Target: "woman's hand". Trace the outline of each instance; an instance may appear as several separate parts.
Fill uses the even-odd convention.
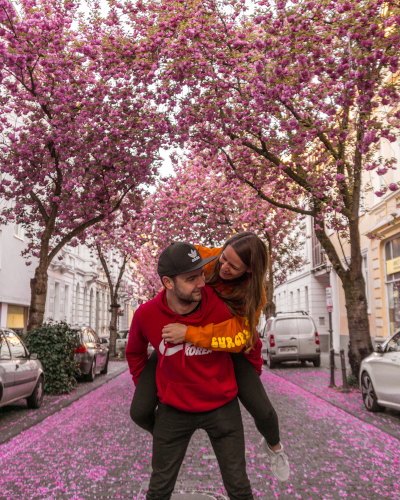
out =
[[[175,344],[181,343],[184,341],[187,329],[186,325],[175,323],[169,324],[164,327],[162,331],[162,338],[167,342]]]

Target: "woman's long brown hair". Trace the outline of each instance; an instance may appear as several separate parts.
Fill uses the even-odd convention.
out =
[[[222,253],[228,245],[232,247],[244,264],[250,268],[251,273],[246,273],[239,278],[231,281],[224,281],[224,287],[219,289],[218,284],[221,284],[220,272],[221,266],[219,259],[216,259],[213,269],[207,279],[207,283],[214,288],[216,292],[224,302],[232,314],[241,317],[247,317],[249,324],[250,337],[246,345],[246,351],[250,350],[257,341],[258,337],[256,329],[256,320],[257,312],[260,307],[265,301],[265,293],[263,288],[263,284],[267,270],[269,258],[269,254],[263,241],[253,232],[247,231],[236,234],[226,241],[222,249]]]

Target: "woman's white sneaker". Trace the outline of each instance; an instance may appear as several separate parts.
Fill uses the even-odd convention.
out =
[[[287,481],[289,477],[290,473],[290,468],[288,458],[284,451],[283,445],[281,443],[281,450],[273,451],[269,446],[265,439],[266,438],[262,438],[261,444],[268,455],[270,459],[271,467],[271,471],[278,481],[283,482]]]

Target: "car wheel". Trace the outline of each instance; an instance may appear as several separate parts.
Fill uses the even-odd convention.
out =
[[[276,363],[272,360],[268,351],[267,352],[266,363],[269,369],[274,369],[276,367]]]
[[[33,409],[35,409],[39,408],[42,404],[43,398],[43,379],[42,375],[39,379],[33,392],[27,399],[27,404],[28,408]]]
[[[104,367],[100,373],[102,374],[106,374],[108,373],[108,369],[109,355],[107,355],[106,362]]]
[[[386,408],[378,404],[375,392],[373,386],[372,382],[368,374],[365,371],[362,376],[361,392],[362,394],[364,404],[367,410],[371,412],[380,412],[385,410]]]
[[[96,358],[94,358],[91,365],[89,372],[86,377],[87,381],[92,382],[93,382],[95,378],[96,362]]]
[[[317,359],[312,361],[315,368],[316,367],[320,367],[321,365],[321,359],[319,358]]]

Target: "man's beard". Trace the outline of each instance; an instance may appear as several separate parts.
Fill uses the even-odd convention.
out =
[[[181,303],[186,305],[195,302],[199,302],[201,298],[201,293],[200,293],[200,297],[196,297],[193,293],[193,292],[189,294],[185,294],[179,287],[177,284],[174,284],[174,293]]]

